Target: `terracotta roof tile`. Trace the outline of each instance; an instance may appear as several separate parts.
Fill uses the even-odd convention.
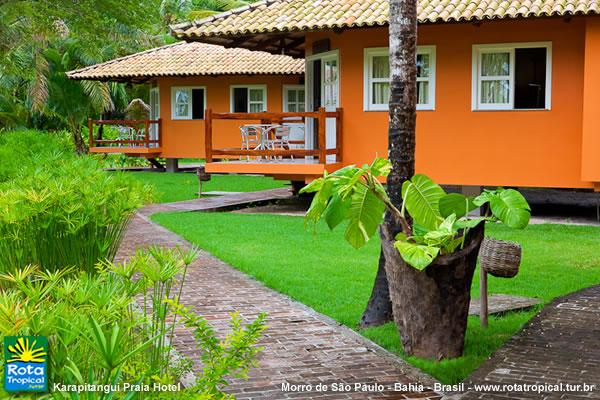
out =
[[[248,6],[193,22],[188,22],[172,26],[172,33],[179,38],[195,38],[217,36],[238,36],[274,32],[303,31],[308,30],[388,25],[388,0],[263,0]],[[419,0],[418,11],[418,19],[420,23],[434,23],[472,21],[487,19],[522,18],[575,15],[580,14],[597,14],[599,10],[598,0],[503,0],[497,1],[475,0]]]
[[[67,74],[70,79],[107,80],[116,80],[141,79],[162,76],[228,75],[235,74],[302,74],[304,70],[304,60],[281,55],[273,55],[268,53],[237,48],[226,48],[221,46],[196,42],[182,42],[164,46],[69,72]]]

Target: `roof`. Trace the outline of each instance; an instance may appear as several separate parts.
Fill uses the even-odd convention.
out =
[[[389,10],[388,0],[263,0],[256,3],[196,21],[178,24],[171,27],[173,35],[181,39],[225,43],[224,37],[240,37],[264,34],[300,32],[306,31],[381,26],[388,26]],[[418,23],[474,22],[486,20],[595,14],[600,13],[600,2],[596,0],[418,0]]]
[[[71,79],[82,80],[90,80],[142,82],[154,77],[172,76],[227,75],[241,74],[246,75],[271,74],[304,74],[304,60],[282,55],[274,55],[269,53],[238,48],[226,48],[221,46],[196,42],[180,42],[175,44],[156,48],[98,64],[67,72],[67,76]]]

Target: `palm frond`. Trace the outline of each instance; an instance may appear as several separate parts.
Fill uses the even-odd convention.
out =
[[[29,96],[30,98],[32,111],[37,112],[41,112],[45,105],[49,95],[48,86],[49,63],[40,51],[36,51],[34,58],[34,78],[30,86]]]
[[[110,88],[106,82],[92,81],[80,81],[84,92],[88,97],[91,104],[93,108],[97,109],[103,112],[108,111],[114,111],[114,104],[112,100],[111,95]]]

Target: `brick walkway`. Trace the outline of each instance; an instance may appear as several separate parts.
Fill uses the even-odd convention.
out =
[[[261,312],[268,312],[268,328],[261,343],[265,348],[260,357],[260,367],[252,370],[248,380],[233,380],[227,390],[240,400],[260,398],[271,399],[376,399],[381,398],[404,399],[438,399],[442,397],[427,389],[418,394],[416,390],[394,391],[394,384],[422,384],[431,387],[433,379],[354,332],[250,278],[207,253],[203,252],[190,267],[181,303],[194,306],[198,313],[210,320],[220,334],[227,332],[230,312],[237,311],[247,320],[253,319]],[[156,212],[204,210],[290,196],[286,188],[267,191],[223,196],[176,203],[150,206],[144,209],[131,222],[119,252],[118,259],[128,258],[137,248],[155,244],[166,246],[189,246],[182,238],[151,222],[146,216]],[[333,384],[383,384],[379,389],[364,392],[316,392],[316,386],[321,383],[331,388]],[[193,339],[189,332],[178,328],[175,345],[181,353],[195,360],[199,358]],[[282,391],[282,383],[312,384],[312,391]]]
[[[574,385],[595,385],[595,390],[585,390],[565,392],[521,393],[516,391],[500,393],[479,393],[469,392],[459,398],[466,399],[600,399],[600,285],[577,292],[556,300],[544,308],[542,312],[531,320],[522,331],[512,338],[501,348],[469,378],[469,384],[542,384],[555,385],[560,383]]]

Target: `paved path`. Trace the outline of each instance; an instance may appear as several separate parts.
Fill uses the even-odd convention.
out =
[[[528,323],[523,330],[512,338],[501,348],[469,378],[470,384],[544,384],[553,385],[560,384],[581,385],[579,391],[562,392],[524,393],[515,391],[502,393],[481,393],[469,392],[459,398],[464,399],[600,399],[600,285],[559,298],[545,307],[542,312]],[[584,385],[595,385],[595,390],[585,390]]]
[[[410,398],[438,399],[442,397],[429,390],[419,393],[413,390],[395,391],[393,385],[397,383],[403,385],[422,383],[431,387],[433,380],[408,364],[352,331],[250,278],[207,253],[203,251],[199,257],[190,267],[183,294],[182,303],[193,306],[198,313],[206,317],[222,335],[228,330],[229,312],[237,311],[247,320],[253,319],[261,312],[268,312],[268,328],[261,343],[265,348],[260,357],[260,367],[252,370],[248,380],[233,380],[228,390],[240,400],[261,398],[270,399],[296,398],[301,399],[376,399],[381,398],[404,399]],[[206,198],[184,202],[150,206],[144,209],[132,221],[126,234],[118,256],[121,260],[130,256],[137,248],[155,244],[166,246],[190,246],[182,238],[151,222],[147,216],[155,212],[174,211],[209,210],[216,207],[231,206],[250,201],[259,201],[290,196],[286,188],[267,191]],[[367,392],[316,392],[316,387],[319,383],[327,385],[346,383],[352,385],[359,383],[384,385],[379,392],[371,389]],[[182,328],[177,330],[175,345],[181,353],[197,361],[198,356],[193,339],[189,332]],[[282,391],[282,384],[287,383],[294,384],[312,384],[312,391]]]
[[[152,214],[160,212],[191,211],[205,211],[223,209],[248,204],[261,204],[261,202],[271,201],[279,199],[286,199],[291,197],[291,193],[289,189],[285,188],[267,190],[255,192],[235,193],[228,195],[207,197],[185,201],[170,203],[156,204],[145,207],[139,212],[143,215],[148,216]]]

